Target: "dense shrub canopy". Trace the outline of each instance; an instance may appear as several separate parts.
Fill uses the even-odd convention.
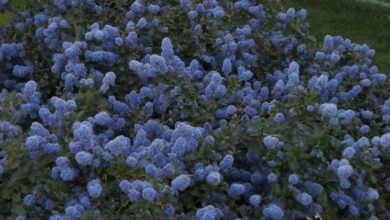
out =
[[[78,219],[298,219],[318,215],[325,219],[362,218],[374,220],[389,218],[390,164],[390,102],[389,79],[370,63],[375,51],[366,45],[358,45],[340,36],[326,36],[323,43],[317,43],[308,33],[309,25],[305,22],[306,10],[284,9],[277,0],[250,0],[229,1],[205,0],[138,0],[134,1],[76,0],[30,1],[28,11],[19,12],[6,0],[0,0],[0,10],[9,10],[16,15],[1,29],[0,64],[0,218],[68,220]]]

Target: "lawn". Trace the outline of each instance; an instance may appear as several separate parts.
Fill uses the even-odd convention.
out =
[[[311,33],[320,41],[322,41],[323,37],[328,34],[333,35],[341,35],[350,39],[354,42],[367,44],[372,48],[376,50],[376,55],[374,59],[374,63],[379,66],[380,70],[385,73],[390,74],[390,7],[382,6],[378,4],[372,4],[360,2],[353,0],[284,0],[286,5],[298,8],[306,8],[308,11],[308,19],[311,26]]]
[[[0,12],[0,25],[4,25],[8,20],[11,15],[11,13],[7,12]],[[9,0],[13,5],[17,7],[24,8],[26,7],[26,2],[28,1],[24,0]]]

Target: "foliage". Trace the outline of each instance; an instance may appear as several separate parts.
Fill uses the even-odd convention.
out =
[[[390,103],[387,76],[370,64],[375,52],[366,45],[355,44],[339,36],[327,35],[319,49],[307,31],[306,10],[285,9],[278,1],[187,1],[71,1],[63,0],[28,2],[28,12],[18,12],[9,2],[0,0],[1,7],[16,14],[5,27],[0,49],[0,146],[0,218],[35,219],[208,219],[301,219],[318,214],[325,219],[360,218],[376,219],[389,217],[389,192]]]

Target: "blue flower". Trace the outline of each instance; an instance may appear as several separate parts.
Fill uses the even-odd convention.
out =
[[[181,137],[179,137],[174,143],[174,145],[172,149],[173,153],[177,153],[175,154],[179,157],[184,156],[184,155],[186,151],[186,147],[187,143],[185,139]]]
[[[33,72],[33,68],[31,66],[27,66],[15,65],[13,68],[12,74],[17,77],[25,77],[31,75]]]
[[[100,90],[102,93],[106,93],[108,90],[110,86],[114,86],[116,77],[114,73],[113,72],[109,72],[104,76],[102,86],[101,84]]]
[[[367,193],[367,200],[370,201],[374,201],[379,199],[379,194],[377,190],[372,188],[368,188]]]
[[[137,13],[139,13],[143,12],[143,5],[138,1],[134,1],[131,5],[131,10]]]
[[[125,98],[127,103],[130,107],[130,108],[134,109],[138,107],[140,103],[140,100],[138,95],[135,91],[131,91]]]
[[[251,205],[256,207],[260,205],[262,198],[260,195],[252,195],[249,199]]]
[[[92,147],[93,143],[93,132],[91,127],[86,123],[81,123],[80,126],[74,129],[73,133],[76,140],[80,141],[84,146],[88,148]]]
[[[122,135],[121,135],[108,142],[104,147],[105,149],[110,151],[114,156],[124,155],[128,155],[131,151],[131,140],[128,138]]]
[[[112,121],[110,115],[106,112],[101,112],[97,114],[96,114],[94,118],[94,122],[98,125],[102,126],[106,126],[109,125]]]
[[[338,175],[340,179],[348,178],[349,177],[353,174],[354,170],[353,170],[352,166],[348,165],[350,164],[346,164],[344,165],[340,165],[337,170],[337,175]]]
[[[301,204],[305,206],[306,206],[310,205],[313,201],[312,197],[309,194],[304,192],[305,193],[301,193],[296,196],[296,200]]]
[[[207,137],[206,135],[205,141],[204,141],[206,145],[210,145],[210,146],[214,145],[215,141],[214,137],[210,135],[208,135]]]
[[[84,151],[79,151],[81,152],[76,153],[75,160],[76,158],[77,163],[81,165],[82,166],[86,166],[91,165],[93,159],[93,155],[89,153]]]
[[[161,28],[161,32],[164,33],[168,33],[169,32],[169,28],[165,26]]]
[[[128,156],[126,160],[126,164],[130,167],[132,167],[136,166],[138,161],[135,157],[131,156]]]
[[[174,179],[171,183],[171,187],[176,191],[183,191],[190,186],[191,182],[190,176],[183,174]]]
[[[326,56],[325,53],[321,52],[316,52],[315,54],[315,58],[320,61],[324,60]]]
[[[222,170],[227,169],[231,167],[232,167],[233,163],[234,163],[234,159],[232,155],[228,154],[220,161],[219,165]]]
[[[225,75],[226,73],[226,75],[231,73],[232,71],[232,64],[230,59],[229,58],[225,58],[223,62],[222,71]]]
[[[182,0],[180,1],[181,5],[181,8],[185,10],[187,10],[191,8],[191,1],[189,0]]]
[[[145,171],[147,175],[153,177],[157,177],[161,175],[161,170],[156,167],[156,166],[152,164],[148,164],[145,168]]]
[[[279,142],[278,138],[270,136],[267,136],[263,138],[263,142],[266,147],[272,149],[276,148],[278,146]]]
[[[270,173],[267,177],[269,182],[272,183],[276,182],[278,178],[278,176],[274,173]]]
[[[175,209],[174,206],[173,206],[170,204],[168,204],[165,208],[164,210],[164,214],[168,217],[174,217],[175,213]]]
[[[124,42],[123,38],[121,37],[116,37],[115,40],[115,45],[120,46],[122,46]]]
[[[265,218],[268,218],[274,220],[280,220],[282,219],[284,215],[284,211],[278,206],[275,204],[270,204],[263,208],[263,214]]]
[[[332,53],[330,58],[331,62],[336,63],[340,60],[340,55],[335,53]]]
[[[91,206],[91,202],[87,193],[83,193],[83,194],[79,196],[79,200],[82,205],[87,208],[90,208]]]
[[[138,202],[141,198],[141,193],[134,189],[130,189],[127,194],[127,196],[131,202]]]
[[[16,217],[15,220],[26,220],[25,216],[22,216],[20,215]],[[1,5],[1,1],[0,3]],[[7,1],[8,0],[6,0],[6,1]]]
[[[360,81],[360,85],[363,87],[370,87],[372,83],[371,80],[368,79],[364,79]]]
[[[216,6],[218,7],[213,8],[212,12],[215,18],[218,19],[222,18],[225,14],[224,9],[220,6]]]
[[[191,19],[195,19],[198,15],[199,14],[195,11],[193,10],[189,12],[188,12],[187,16]]]
[[[227,90],[225,86],[223,85],[218,85],[215,90],[215,96],[218,98],[220,98],[226,94]]]
[[[349,159],[353,157],[356,151],[353,147],[346,147],[348,148],[344,149],[343,153],[343,157],[347,159]]]
[[[44,148],[44,152],[48,154],[53,154],[57,153],[61,151],[61,146],[59,144],[55,143],[49,143],[45,145]]]
[[[23,203],[27,206],[32,206],[35,202],[35,196],[31,194],[29,194],[25,196],[23,200]]]
[[[316,196],[320,195],[323,191],[324,188],[320,184],[308,181],[307,180],[304,184],[305,191],[310,194],[310,195],[314,197],[315,196]]]
[[[28,81],[25,85],[23,89],[23,94],[27,96],[32,96],[35,91],[36,91],[37,87],[37,83],[35,81],[31,80],[29,81]]]
[[[141,18],[138,20],[137,27],[141,29],[145,28],[148,24],[147,20],[145,18]]]
[[[331,50],[333,48],[334,44],[334,38],[331,36],[330,35],[326,35],[324,39],[324,50]]]
[[[283,81],[284,80],[278,80],[273,89],[271,93],[274,98],[280,98],[283,93],[285,89],[285,85]]]
[[[84,211],[84,209],[81,205],[81,207],[77,205],[70,205],[66,207],[65,210],[66,215],[70,216],[72,218],[80,218],[82,215]]]
[[[279,123],[281,123],[285,121],[285,117],[283,113],[277,113],[276,115],[275,113],[274,119],[273,117],[274,122]]]
[[[238,79],[245,81],[246,81],[250,80],[253,76],[253,73],[249,70],[247,70],[241,69],[239,66],[238,70],[239,74],[238,72]]]
[[[163,58],[164,56],[164,58],[169,60],[173,58],[174,54],[173,47],[171,42],[169,38],[164,38],[162,41],[161,47],[162,51],[161,54]]]
[[[120,188],[122,192],[127,193],[128,193],[131,188],[131,183],[129,181],[125,180],[121,180],[119,184],[119,188]]]
[[[210,172],[206,178],[206,182],[211,185],[215,186],[219,184],[221,181],[222,177],[220,173],[215,171],[211,171],[213,172]]]
[[[161,72],[164,73],[168,71],[168,69],[165,59],[162,57],[157,55],[153,55],[151,56],[150,57],[150,61],[151,65]]]
[[[153,201],[157,199],[157,194],[155,190],[153,188],[149,187],[142,190],[142,198],[146,200],[147,201]]]
[[[246,190],[244,185],[242,184],[236,183],[232,183],[234,184],[231,184],[228,190],[228,193],[230,197],[236,197],[241,195],[245,193]]]
[[[29,136],[27,139],[25,144],[29,149],[34,150],[38,150],[40,145],[44,142],[45,142],[44,138],[41,137],[36,135],[32,135],[34,136]]]
[[[100,50],[102,51],[86,51],[85,56],[87,60],[98,63],[99,64],[105,66],[112,66],[117,60],[117,56],[115,53],[104,51]]]
[[[68,158],[61,156],[63,157],[58,157],[56,160],[56,165],[59,167],[63,167],[61,168],[69,166],[70,161],[69,160]]]
[[[302,19],[305,19],[307,15],[307,13],[306,9],[303,9],[299,10],[296,14],[296,16]]]
[[[198,209],[196,213],[196,218],[199,220],[217,220],[223,217],[221,216],[223,215],[221,211],[213,206],[214,205],[208,205],[208,206]]]
[[[136,48],[138,39],[138,36],[136,32],[133,31],[129,33],[125,39],[126,45],[127,45],[131,48]]]
[[[389,133],[382,135],[380,138],[380,143],[382,147],[386,148],[390,147],[390,133]]]
[[[156,14],[160,11],[160,7],[159,5],[151,4],[148,6],[148,12],[152,14]]]
[[[291,184],[297,184],[299,181],[299,176],[296,174],[291,174],[288,179],[288,182]]]
[[[0,2],[0,6],[3,6],[7,4],[8,2],[8,0],[1,0]]]
[[[50,216],[49,220],[63,220],[63,217],[59,215],[54,215]]]
[[[77,175],[77,171],[76,173],[75,169],[68,167],[64,167],[66,168],[62,168],[61,171],[60,176],[62,180],[66,181],[70,181],[74,179]]]
[[[169,163],[165,165],[162,169],[162,175],[166,177],[172,177],[174,175],[175,169],[172,163]]]
[[[359,128],[360,133],[365,134],[369,132],[370,131],[370,127],[368,125],[364,125]]]
[[[331,103],[324,103],[326,104],[321,104],[319,109],[322,116],[331,117],[336,115],[337,113],[337,106],[335,104]]]
[[[96,179],[89,181],[87,186],[88,194],[93,198],[98,198],[101,194],[103,190],[102,186],[101,185],[100,180]]]

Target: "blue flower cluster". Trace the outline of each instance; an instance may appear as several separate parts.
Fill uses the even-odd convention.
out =
[[[43,40],[44,42],[50,50],[54,51],[58,49],[61,45],[61,42],[66,38],[66,34],[65,30],[69,28],[69,24],[66,20],[62,19],[59,17],[52,17],[48,18],[48,16],[44,14],[40,15],[42,16],[34,17],[34,21],[37,26],[41,26],[36,30],[36,38],[39,39]],[[46,24],[44,23],[47,23],[47,27],[42,25]]]
[[[37,3],[29,12],[18,12],[4,29],[4,36],[0,42],[0,182],[7,184],[3,189],[19,194],[11,196],[0,189],[0,218],[67,220],[90,218],[115,219],[119,218],[150,219],[303,219],[316,215],[329,219],[355,218],[390,219],[389,192],[390,115],[389,80],[371,61],[376,52],[365,45],[356,44],[340,36],[326,36],[320,49],[314,49],[306,42],[311,40],[306,22],[307,10],[291,8],[278,12],[283,7],[274,1],[266,1],[262,4],[247,0],[116,1],[70,0],[54,0],[45,4]],[[0,11],[9,2],[0,0]]]

